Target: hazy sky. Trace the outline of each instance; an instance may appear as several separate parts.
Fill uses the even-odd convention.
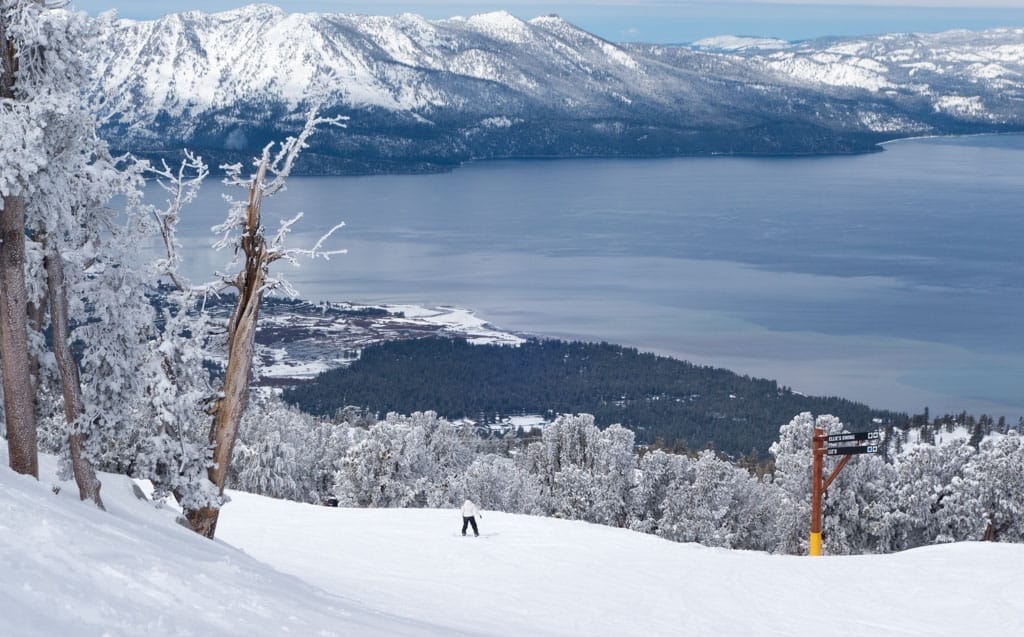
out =
[[[612,41],[685,42],[720,34],[758,35],[797,39],[829,35],[856,35],[898,31],[939,31],[957,28],[979,29],[1000,26],[1024,26],[1024,0],[790,0],[784,3],[759,0],[509,0],[495,2],[480,0],[451,0],[351,2],[340,0],[282,0],[274,3],[290,12],[334,12],[391,15],[404,12],[418,13],[428,18],[439,18],[504,9],[522,18],[554,13],[592,32]],[[72,0],[72,6],[93,14],[106,9],[116,9],[121,18],[150,19],[167,13],[195,9],[210,12],[238,7],[251,3],[243,0]]]

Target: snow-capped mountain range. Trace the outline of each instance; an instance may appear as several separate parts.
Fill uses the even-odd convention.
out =
[[[186,145],[203,153],[211,163],[244,156],[297,127],[312,99],[322,101],[327,113],[351,116],[347,130],[325,131],[316,137],[305,169],[327,173],[430,169],[478,158],[556,156],[645,156],[687,154],[784,154],[870,151],[878,141],[906,136],[1024,130],[1024,29],[891,35],[794,43],[760,38],[715,38],[684,46],[609,43],[553,15],[524,21],[504,12],[431,21],[409,14],[390,17],[336,14],[292,14],[265,4],[219,13],[186,12],[151,21],[118,21],[106,35],[95,91],[108,122],[104,132],[116,148],[157,155]]]

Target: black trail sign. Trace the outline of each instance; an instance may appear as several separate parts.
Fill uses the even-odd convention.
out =
[[[867,432],[847,433],[835,434],[827,436],[826,442],[829,444],[844,442],[867,441],[880,439],[880,432],[876,430]]]
[[[832,447],[827,449],[827,455],[831,456],[838,455],[847,455],[870,454],[877,453],[879,449],[878,445],[864,445],[862,446]]]

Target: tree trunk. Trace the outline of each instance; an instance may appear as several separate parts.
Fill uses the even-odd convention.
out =
[[[214,418],[210,433],[210,443],[213,448],[213,465],[209,470],[209,478],[217,487],[219,494],[223,494],[230,461],[240,421],[248,401],[250,380],[255,346],[255,335],[260,305],[269,265],[267,250],[260,219],[261,189],[267,167],[265,156],[251,185],[247,209],[246,226],[241,244],[245,259],[245,267],[237,278],[238,298],[228,325],[228,361],[222,395],[214,405]],[[219,513],[218,508],[201,508],[186,511],[186,516],[192,529],[207,538],[214,539]]]
[[[0,357],[2,361],[4,400],[10,467],[17,472],[38,477],[38,457],[36,424],[28,348],[27,318],[28,302],[24,275],[25,259],[25,200],[20,195],[5,195],[2,201],[3,207],[0,211]],[[0,18],[0,68],[0,98],[13,100],[17,63],[17,54],[14,43],[8,38],[5,23]]]
[[[3,197],[3,209],[0,213],[0,357],[2,361],[4,400],[10,467],[17,472],[39,477],[36,423],[28,350],[27,295],[24,276],[25,256],[25,232],[24,199],[18,196]]]
[[[988,512],[986,515],[988,522],[986,529],[983,535],[982,541],[991,542],[998,541],[998,530],[995,524],[995,516]]]
[[[91,499],[101,510],[105,509],[100,496],[101,484],[91,463],[84,453],[85,435],[78,432],[76,425],[84,410],[78,364],[71,350],[67,293],[62,258],[52,246],[47,246],[45,260],[54,356],[61,380],[66,420],[70,431],[69,440],[73,473],[82,500]]]

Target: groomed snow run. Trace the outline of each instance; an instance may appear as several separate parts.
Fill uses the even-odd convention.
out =
[[[217,542],[206,541],[174,523],[174,512],[135,498],[130,479],[103,475],[107,514],[77,500],[73,484],[64,484],[59,496],[51,492],[53,460],[45,457],[42,482],[11,473],[0,451],[0,634],[5,637],[179,635],[377,635],[638,636],[696,635],[1005,636],[1024,635],[1024,597],[1020,593],[1024,545],[974,543],[936,546],[887,556],[805,558],[712,549],[584,523],[483,512],[480,538],[459,536],[460,516],[457,510],[356,510],[312,506],[235,493],[221,516]]]

